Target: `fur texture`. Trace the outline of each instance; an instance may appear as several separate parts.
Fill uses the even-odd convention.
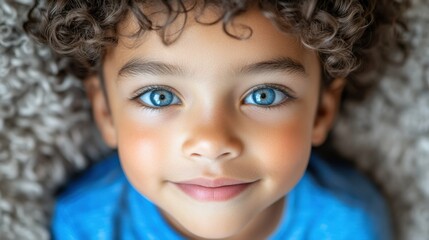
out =
[[[89,111],[89,105],[85,99],[82,83],[76,79],[63,73],[65,62],[54,57],[50,50],[35,44],[27,38],[22,29],[22,24],[33,2],[29,0],[0,0],[0,239],[49,239],[48,224],[53,203],[54,189],[63,184],[69,174],[85,167],[88,163],[88,159],[99,154],[100,150],[96,135],[90,133],[93,128]]]
[[[64,184],[70,175],[83,169],[107,149],[103,146],[92,122],[82,83],[73,77],[64,73],[66,60],[57,58],[46,48],[35,44],[26,37],[21,27],[33,0],[0,0],[0,239],[49,239],[49,220],[54,200],[55,189]],[[384,79],[364,103],[345,102],[345,111],[334,130],[335,147],[376,179],[389,198],[399,230],[399,239],[426,239],[429,234],[429,151],[429,33],[427,29],[429,5],[425,0],[414,0],[414,5],[407,15],[411,30],[409,37],[412,47],[410,56],[404,67],[390,66],[385,71],[371,73],[370,77]]]
[[[410,55],[403,66],[388,65],[384,72],[371,73],[368,77],[381,79],[380,84],[364,102],[357,104],[349,101],[345,105],[346,111],[340,118],[335,128],[334,135],[336,149],[352,160],[361,168],[373,176],[387,195],[394,210],[394,218],[400,232],[399,239],[406,239],[419,240],[428,239],[429,233],[429,31],[427,27],[429,23],[429,3],[425,0],[414,0],[412,7],[407,13],[407,19],[409,23],[409,33],[406,40],[411,44]]]

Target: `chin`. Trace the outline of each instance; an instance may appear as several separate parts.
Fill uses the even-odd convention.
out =
[[[222,218],[217,221],[214,219],[207,221],[207,218],[198,218],[198,221],[187,221],[183,222],[182,226],[187,232],[196,237],[206,239],[222,239],[231,237],[236,235],[250,222],[245,220],[247,219]]]
[[[188,230],[193,236],[204,239],[223,239],[235,236],[239,231],[241,229],[232,229],[230,228],[226,229],[215,225],[210,227],[210,229],[192,229],[192,232],[191,229]]]

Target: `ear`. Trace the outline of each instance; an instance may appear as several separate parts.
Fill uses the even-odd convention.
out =
[[[112,148],[116,148],[117,144],[116,130],[111,113],[109,105],[107,100],[107,96],[105,96],[98,77],[94,75],[95,76],[91,76],[84,80],[84,85],[86,90],[87,96],[91,103],[93,117],[104,140],[107,145]]]
[[[331,84],[322,90],[317,111],[313,129],[312,142],[312,146],[318,146],[324,143],[325,140],[335,120],[338,110],[340,104],[341,96],[345,83],[345,79],[335,79]]]

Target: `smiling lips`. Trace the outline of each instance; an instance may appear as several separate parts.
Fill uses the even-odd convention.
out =
[[[202,201],[225,201],[233,198],[238,195],[242,192],[254,182],[244,182],[239,180],[229,179],[217,179],[213,180],[201,178],[188,181],[180,182],[175,183],[182,191],[191,197],[197,200]]]

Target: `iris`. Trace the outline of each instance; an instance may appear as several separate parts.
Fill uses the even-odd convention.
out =
[[[274,102],[275,98],[275,91],[272,89],[266,88],[262,88],[264,89],[259,89],[253,92],[252,93],[252,98],[255,103],[262,105],[270,105]]]

